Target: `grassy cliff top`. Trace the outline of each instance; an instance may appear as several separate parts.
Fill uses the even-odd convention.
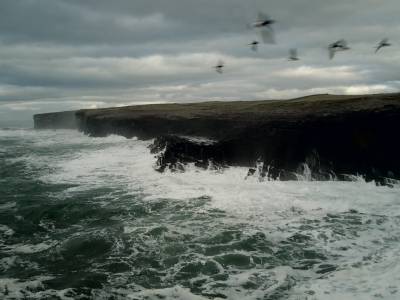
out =
[[[140,118],[145,117],[180,118],[194,118],[203,117],[220,118],[247,117],[252,116],[256,117],[267,116],[271,117],[276,116],[290,116],[297,117],[316,114],[335,114],[350,111],[377,110],[388,108],[395,108],[400,109],[400,93],[394,94],[357,95],[355,96],[333,95],[326,94],[309,96],[288,100],[239,101],[231,101],[229,102],[221,101],[194,103],[151,104],[109,108],[82,110],[78,113],[90,118],[111,119]]]

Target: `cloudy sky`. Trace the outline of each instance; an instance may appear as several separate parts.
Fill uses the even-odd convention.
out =
[[[35,113],[53,111],[158,102],[192,102],[208,100],[225,100],[282,99],[317,93],[356,94],[363,93],[397,92],[400,87],[400,0],[336,0],[332,1],[310,0],[109,0],[0,0],[0,122],[28,119]],[[276,45],[261,45],[258,52],[252,52],[247,44],[259,37],[256,31],[249,30],[246,25],[256,19],[258,12],[264,12],[275,19]],[[339,54],[332,60],[328,59],[327,45],[341,38],[348,40],[351,50]],[[386,36],[394,46],[383,49],[375,56],[373,47]],[[287,58],[289,48],[297,48],[301,61],[289,62]],[[220,75],[212,68],[220,58],[226,63],[224,74]]]

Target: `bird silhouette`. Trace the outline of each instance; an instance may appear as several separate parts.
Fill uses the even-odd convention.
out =
[[[276,21],[272,19],[267,15],[261,12],[259,12],[258,15],[257,20],[253,23],[253,27],[259,27],[257,28],[264,27],[268,27],[275,23],[276,23]]]
[[[251,24],[251,27],[258,29],[260,33],[262,39],[264,43],[268,43],[271,44],[275,43],[274,31],[272,25],[276,23],[276,21],[272,19],[267,15],[260,12],[258,14],[257,20]]]
[[[298,56],[297,49],[293,48],[289,50],[289,60],[291,61],[295,61],[299,60]]]
[[[342,39],[333,43],[328,46],[329,54],[329,58],[332,59],[334,58],[336,52],[341,51],[349,50],[350,49],[347,44],[347,42],[343,39]]]
[[[381,40],[376,48],[375,53],[377,53],[381,48],[391,46],[391,44],[389,43],[387,38],[385,38]]]
[[[224,64],[222,60],[219,60],[217,64],[217,65],[214,66],[215,69],[217,73],[222,74],[223,72]]]
[[[255,52],[258,50],[258,46],[259,42],[258,41],[254,41],[251,43],[247,45],[251,46],[251,50],[255,51]]]

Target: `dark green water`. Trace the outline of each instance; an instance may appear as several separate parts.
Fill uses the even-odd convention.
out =
[[[93,139],[71,131],[0,130],[0,299],[398,299],[400,282],[400,188],[377,187],[360,180],[356,182],[260,182],[256,179],[244,180],[246,169],[234,168],[221,172],[190,169],[185,173],[159,174],[151,168],[156,159],[147,150],[148,143],[116,137]]]

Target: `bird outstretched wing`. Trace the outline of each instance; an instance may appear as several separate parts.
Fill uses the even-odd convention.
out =
[[[221,60],[218,60],[218,62],[214,67],[216,71],[217,72],[221,74],[223,73],[222,68],[223,70],[224,64],[225,63]]]
[[[263,42],[267,44],[274,44],[275,42],[275,36],[274,31],[272,27],[265,27],[258,29],[260,30],[260,34]]]
[[[297,49],[293,48],[289,50],[289,54],[291,59],[297,59]]]
[[[258,12],[257,20],[258,22],[262,22],[270,19],[268,15],[261,12]]]
[[[332,59],[334,58],[336,50],[335,52],[335,48],[334,50],[333,45],[330,45],[328,48],[329,54],[329,58]]]

